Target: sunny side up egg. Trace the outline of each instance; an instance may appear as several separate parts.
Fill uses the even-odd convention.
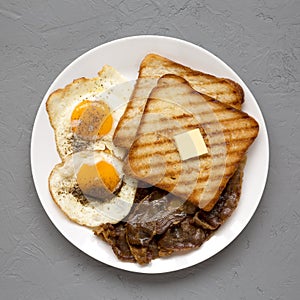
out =
[[[46,107],[51,124],[54,130],[57,149],[62,160],[70,154],[85,150],[101,150],[110,149],[118,158],[123,158],[125,154],[124,149],[115,147],[112,142],[113,134],[118,122],[124,111],[133,88],[133,83],[128,81],[118,72],[111,66],[105,65],[95,78],[80,78],[75,80],[64,88],[57,90],[50,95],[46,103]]]
[[[74,154],[68,155],[62,163],[56,165],[52,171],[49,178],[49,187],[50,193],[53,199],[62,211],[73,221],[81,225],[92,227],[98,226],[105,223],[117,223],[127,216],[133,204],[137,186],[137,181],[124,175],[122,169],[123,162],[113,155],[104,151],[81,151]]]

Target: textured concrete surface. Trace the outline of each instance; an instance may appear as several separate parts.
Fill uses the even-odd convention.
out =
[[[166,1],[164,5],[157,1],[93,1],[60,1],[32,0],[16,1],[8,0],[0,2],[0,129],[1,151],[0,181],[1,195],[0,224],[0,299],[198,299],[267,299],[271,300],[299,299],[300,271],[300,142],[300,34],[300,0],[264,0],[242,1],[236,0]],[[86,256],[69,243],[54,227],[44,212],[35,192],[30,172],[29,147],[33,122],[42,98],[51,83],[64,67],[82,53],[100,44],[117,38],[137,34],[154,34],[167,35],[185,39],[201,46],[214,53],[230,65],[243,79],[255,95],[264,114],[269,131],[271,150],[270,172],[265,192],[259,208],[248,226],[232,244],[212,259],[183,271],[169,274],[152,276],[135,274],[111,268]]]

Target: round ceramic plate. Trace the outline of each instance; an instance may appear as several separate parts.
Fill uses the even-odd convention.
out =
[[[78,58],[67,67],[54,81],[47,92],[38,111],[33,128],[31,144],[31,164],[33,177],[36,189],[41,202],[50,219],[60,232],[75,246],[93,258],[104,263],[125,270],[143,273],[163,273],[182,269],[200,263],[218,253],[234,240],[245,227],[253,215],[261,199],[266,182],[269,164],[269,149],[267,131],[261,111],[254,97],[239,76],[228,66],[214,55],[200,47],[188,42],[174,38],[158,36],[136,36],[117,40],[104,44],[89,51]],[[48,177],[53,167],[61,161],[56,150],[53,130],[50,125],[45,106],[46,101],[50,93],[59,88],[63,87],[77,78],[84,77],[94,77],[104,64],[111,65],[130,80],[135,80],[138,74],[139,64],[147,53],[156,53],[195,69],[221,77],[227,77],[239,83],[245,91],[245,101],[243,109],[258,121],[260,128],[259,134],[253,145],[249,149],[247,162],[244,174],[242,193],[238,207],[226,223],[206,242],[198,249],[182,255],[176,255],[166,258],[153,260],[148,266],[141,266],[137,264],[121,262],[116,257],[109,246],[93,234],[92,230],[78,225],[70,221],[60,210],[51,198],[48,188]]]

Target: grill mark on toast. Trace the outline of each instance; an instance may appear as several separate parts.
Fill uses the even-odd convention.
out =
[[[235,139],[235,142],[240,142],[248,140],[250,138],[254,138],[252,137],[256,136],[256,130],[255,131],[251,129],[258,129],[257,128],[257,126],[252,126],[254,127],[237,128],[232,130],[226,130],[210,133],[210,136],[215,135],[215,136],[219,134],[233,133],[236,132],[243,130],[244,131],[251,131],[253,132],[253,136],[245,138]],[[147,148],[151,149],[152,146],[153,148],[153,142],[149,142],[149,143],[138,144],[139,149]],[[165,143],[165,141],[163,140],[158,140],[155,142],[155,146],[157,146]],[[219,143],[213,143],[208,145],[208,147],[210,147],[218,145],[224,145],[223,141]],[[162,134],[163,132],[162,133],[158,132],[156,133],[158,134]],[[230,145],[230,142],[226,142],[229,143]],[[193,128],[195,128],[194,125]],[[172,138],[169,139],[172,140]]]
[[[146,148],[150,148],[150,150],[152,146],[153,148],[153,143],[152,142],[148,143],[145,143],[137,145],[139,146],[135,145],[134,144],[133,149],[138,147],[140,149]],[[234,142],[235,143],[239,142],[238,143],[249,140],[249,138],[251,138],[255,137],[254,133],[253,136],[246,138],[235,139]],[[213,146],[220,146],[225,144],[226,142],[226,140],[224,144],[224,142],[218,143],[213,143],[208,146],[209,148]],[[159,140],[155,142],[155,146],[161,145],[165,144],[165,141],[163,140]],[[235,130],[238,131],[238,130],[239,129]]]
[[[200,127],[205,128],[205,126],[211,126],[215,124],[220,124],[225,125],[222,123],[230,123],[236,120],[243,120],[241,119],[247,120],[251,120],[251,119],[248,115],[244,115],[244,116],[239,118],[237,117],[238,116],[225,119],[218,120],[214,120],[209,122],[204,122],[200,124],[199,125],[199,121],[189,114],[181,113],[183,114],[172,115],[172,119],[180,120],[181,119],[189,118],[193,119],[191,121],[198,122],[194,124],[190,124],[186,125],[186,128],[197,127],[202,128]],[[156,118],[153,120],[150,118],[144,118],[142,125],[149,125],[157,123],[157,121],[165,121],[165,117],[163,117],[159,120],[160,119]],[[254,124],[250,127],[252,128],[257,128],[257,123],[252,122]],[[245,127],[239,127],[242,128],[249,128],[249,124]],[[230,131],[234,130],[236,129],[230,129]],[[162,132],[163,130],[164,129],[159,130]],[[223,130],[226,131],[226,129]]]
[[[159,151],[155,150],[152,152],[149,151],[145,153],[135,153],[134,156],[134,160],[142,160],[151,157],[156,154],[159,155],[168,155],[176,153],[178,153],[177,149],[175,147],[172,149],[163,151],[163,149],[160,153]],[[249,138],[243,138],[241,139],[237,139],[233,142],[231,144],[239,145],[244,145],[243,141],[249,141]],[[147,145],[151,148],[152,145],[153,147],[153,143],[149,143],[149,144],[142,144],[138,145],[138,149],[140,150],[143,148],[147,148]],[[240,152],[240,148],[235,148],[235,150],[226,152],[227,156],[229,154],[238,153]],[[218,146],[222,146],[225,144],[223,143],[215,143],[211,145],[215,147]],[[160,141],[155,145],[164,145],[166,141]],[[215,157],[219,157],[225,154],[214,154]],[[254,138],[255,137],[251,138],[254,139]],[[135,148],[134,146],[133,149]]]
[[[257,135],[253,135],[253,136],[247,139],[247,138],[242,139],[238,140],[233,141],[235,142],[227,143],[230,145],[235,144],[235,149],[237,146],[238,145],[242,145],[240,146],[244,145],[243,141],[248,141],[247,144],[250,145],[251,145],[254,140],[255,140],[256,136]],[[225,144],[223,143],[218,143],[214,144],[214,146],[221,146]],[[239,152],[240,148],[238,148],[235,152]],[[219,154],[214,155],[217,157],[218,157]],[[228,152],[226,153],[230,153],[232,152]]]
[[[226,168],[232,167],[232,166],[236,165],[237,161],[237,156],[235,159],[227,163],[226,164]],[[181,161],[176,161],[172,162],[169,162],[168,165],[169,167],[174,166],[181,163],[179,162]],[[218,169],[219,168],[224,167],[224,165],[225,164],[221,163],[214,166],[214,169]],[[150,168],[151,167],[154,168],[159,167],[163,164],[160,163],[156,163],[158,164],[151,164]],[[192,168],[191,171],[195,171],[199,170],[199,173],[201,170],[201,162],[199,162],[199,168]],[[235,151],[236,154],[239,151]],[[233,153],[235,152],[230,152]],[[134,169],[133,167],[132,169]],[[207,171],[206,169],[205,171]],[[200,173],[198,174],[200,175]]]
[[[232,172],[230,169],[228,172],[221,175],[220,174],[213,176],[207,175],[200,177],[197,178],[197,183],[200,184],[206,182],[209,178],[210,182],[218,181],[223,178],[225,177],[229,177],[229,174],[230,176]],[[186,179],[188,180],[180,180],[180,184],[183,185],[191,185],[195,184],[195,182],[194,180],[190,180]],[[161,188],[163,188],[170,185],[170,183],[162,183],[160,180],[156,185]],[[172,174],[168,174],[171,176],[167,179],[170,179],[171,180],[171,184],[176,186],[177,181],[175,179],[173,183],[171,178]],[[156,174],[153,174],[153,177],[155,177],[158,175],[160,175],[160,173]],[[195,191],[191,192],[194,193]],[[172,191],[173,190],[169,191],[172,192]],[[152,177],[151,175],[150,178]],[[228,179],[229,181],[229,178]]]
[[[217,115],[221,115],[222,113],[227,114],[228,111],[230,111],[232,115],[236,115],[236,118],[241,118],[241,116],[240,115],[241,111],[235,108],[231,107],[224,106],[217,109],[212,107],[214,104],[216,100],[212,99],[195,102],[188,101],[190,102],[186,102],[182,101],[179,105],[176,101],[173,102],[161,99],[153,98],[151,98],[151,101],[146,107],[145,109],[145,113],[151,111],[151,113],[156,114],[163,114],[160,107],[157,107],[157,103],[152,104],[154,103],[152,101],[157,101],[163,103],[169,103],[179,107],[180,109],[184,110],[186,114],[190,114],[192,116],[198,113],[202,115],[207,115],[212,114]],[[209,107],[205,111],[199,110],[201,106],[205,106],[205,105]],[[243,112],[244,116],[243,118],[248,118],[250,119],[249,115]],[[208,102],[212,102],[212,105],[209,105]],[[171,109],[171,107],[167,107],[165,108]]]

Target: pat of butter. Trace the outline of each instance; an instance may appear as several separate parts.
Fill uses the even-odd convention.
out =
[[[180,154],[181,159],[184,160],[198,156],[200,156],[208,153],[208,151],[204,140],[199,129],[194,129],[175,136],[174,137],[175,142],[178,150]]]

